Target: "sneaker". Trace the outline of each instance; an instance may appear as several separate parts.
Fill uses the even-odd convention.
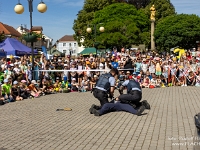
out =
[[[94,104],[93,104],[89,110],[90,114],[93,114],[93,111],[94,109],[97,110],[101,109],[101,107]]]
[[[145,106],[142,105],[137,111],[136,115],[139,116],[141,116],[142,112],[145,110]]]
[[[90,114],[93,114],[93,109],[94,109],[96,105],[93,104],[89,110]]]
[[[182,87],[186,85],[182,84],[181,87]]]
[[[145,100],[143,100],[142,103],[143,106],[145,106],[145,108],[150,110],[150,104]]]
[[[93,108],[93,112],[94,116],[100,116],[100,115],[99,111]]]
[[[184,85],[187,86],[187,84]]]

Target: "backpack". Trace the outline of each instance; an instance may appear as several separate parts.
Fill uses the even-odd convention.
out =
[[[194,116],[195,126],[198,127],[196,128],[200,130],[200,113],[199,113]]]

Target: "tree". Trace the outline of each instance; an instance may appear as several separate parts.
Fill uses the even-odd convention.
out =
[[[73,30],[75,31],[74,37],[77,42],[78,42],[79,46],[82,44],[87,47],[87,46],[91,46],[91,42],[87,39],[91,39],[92,37],[92,35],[87,33],[86,30],[86,29],[90,22],[91,23],[94,18],[94,16],[95,12],[102,9],[107,6],[111,4],[116,3],[116,0],[85,0],[84,3],[83,9],[79,11],[78,15],[77,13],[77,18],[78,19],[74,20]],[[81,43],[82,39],[83,37],[84,39],[84,43]]]
[[[167,50],[168,51],[172,48],[176,46],[179,46],[186,49],[190,48],[195,47],[196,43],[196,40],[199,40],[200,34],[200,17],[199,17],[195,15],[179,14],[181,15],[175,15],[167,17],[162,20],[157,24],[154,35],[156,44],[158,50],[163,51]]]
[[[140,44],[145,42],[150,41],[149,30],[149,20],[147,16],[145,15],[143,11],[139,10],[137,10],[134,6],[124,3],[117,3],[108,6],[99,11],[95,12],[95,18],[93,22],[91,23],[96,24],[102,23],[105,28],[105,32],[103,33],[97,32],[97,39],[101,44],[105,46],[105,45],[109,47],[114,45],[117,46],[125,46],[129,47],[134,44]]]
[[[171,0],[151,0],[151,1],[146,7],[144,10],[146,14],[146,15],[150,16],[150,7],[153,5],[155,5],[156,11],[156,22],[159,22],[159,20],[171,15],[174,15],[175,13],[175,9],[173,5],[170,1]]]
[[[151,0],[116,0],[117,2],[121,2],[134,5],[137,9],[144,8],[149,4]]]
[[[3,31],[1,34],[0,32],[0,42],[1,42],[5,39],[5,35]]]

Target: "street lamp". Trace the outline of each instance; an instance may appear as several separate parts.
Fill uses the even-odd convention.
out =
[[[28,3],[30,15],[30,35],[32,32],[32,20],[33,4],[33,0],[28,0]],[[14,7],[14,11],[18,14],[22,14],[24,12],[24,8],[22,4],[21,5],[20,0],[18,0],[18,4]],[[44,0],[41,0],[41,1],[38,5],[37,7],[38,11],[42,13],[46,12],[47,8],[46,4],[42,1]],[[35,79],[34,74],[34,55],[33,42],[31,42],[31,50],[32,54],[31,52],[32,58],[32,78]]]
[[[96,24],[92,24],[94,25],[94,38],[95,38],[94,42],[94,46],[96,49],[96,58],[97,56],[97,45],[98,45],[96,41]],[[90,27],[89,27],[86,29],[87,33],[91,33],[92,32],[92,28]],[[99,29],[100,32],[104,32],[105,30],[105,29],[102,25]],[[98,23],[101,24],[103,23]]]

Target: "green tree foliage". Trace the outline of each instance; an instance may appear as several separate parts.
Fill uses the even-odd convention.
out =
[[[4,33],[0,33],[0,42],[2,42],[5,38],[5,34]]]
[[[174,15],[175,13],[175,9],[173,5],[170,1],[171,0],[151,0],[151,2],[146,7],[144,10],[147,15],[150,16],[150,7],[153,5],[155,5],[156,11],[156,22],[157,22],[161,19],[171,15]]]
[[[186,49],[190,48],[195,47],[196,43],[196,39],[197,41],[200,37],[200,17],[199,17],[195,15],[179,14],[181,15],[175,15],[167,17],[162,20],[158,23],[156,27],[154,36],[157,47],[158,50],[163,51],[168,50],[169,52],[170,48],[172,48],[176,46],[179,46]]]
[[[115,0],[118,2],[122,2],[134,5],[137,9],[144,8],[149,4],[151,0]]]
[[[97,41],[98,41],[103,45],[107,47],[114,45],[119,46],[125,46],[129,47],[133,44],[140,44],[144,42],[148,41],[146,36],[148,36],[149,30],[149,20],[147,16],[141,10],[137,10],[136,8],[131,5],[124,3],[117,3],[108,6],[101,10],[95,13],[95,18],[93,22],[93,24],[97,24],[102,23],[105,28],[105,32],[103,33],[97,32]]]
[[[76,39],[80,46],[81,44],[81,40],[84,36],[84,40],[85,38],[83,45],[86,46],[90,46],[91,42],[88,40],[91,39],[91,34],[88,34],[86,31],[87,25],[92,22],[92,21],[94,18],[94,13],[99,10],[100,10],[109,5],[113,3],[116,3],[116,0],[85,0],[84,5],[82,11],[81,9],[77,15],[77,19],[75,20],[74,21],[73,29],[75,32],[74,38]]]

